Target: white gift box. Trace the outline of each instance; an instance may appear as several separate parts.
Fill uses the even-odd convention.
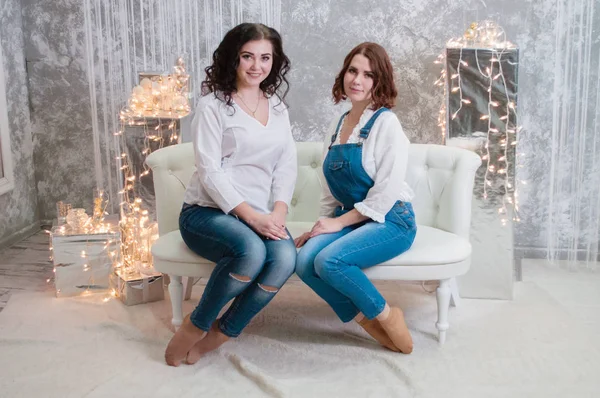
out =
[[[113,258],[118,258],[120,247],[120,232],[109,232],[85,234],[71,234],[66,227],[53,227],[51,234],[51,244],[53,252],[53,261],[55,272],[56,297],[62,297],[78,295],[86,293],[106,292],[110,289],[109,278],[113,268]]]

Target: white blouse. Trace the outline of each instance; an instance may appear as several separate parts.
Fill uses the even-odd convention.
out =
[[[258,212],[265,214],[272,213],[274,202],[281,201],[289,205],[293,192],[297,175],[297,157],[287,109],[276,96],[269,98],[269,116],[266,127],[233,102],[233,108],[216,98],[214,94],[208,94],[200,99],[192,124],[192,130],[196,169],[184,195],[184,202],[204,206],[218,208],[227,213],[244,201]]]
[[[381,223],[385,222],[385,216],[393,206],[396,201],[410,202],[414,196],[414,192],[405,181],[408,162],[408,151],[410,143],[404,132],[396,115],[392,111],[382,113],[375,122],[366,141],[359,137],[361,128],[365,125],[374,113],[372,109],[367,108],[363,113],[346,143],[356,143],[363,140],[362,165],[366,172],[374,182],[374,186],[369,190],[366,197],[363,201],[354,204],[354,208],[361,214]],[[322,188],[320,217],[333,217],[334,209],[342,204],[332,196],[321,169],[320,175]],[[324,159],[328,152],[332,137],[341,116],[337,116],[332,122],[324,138]],[[340,136],[339,132],[334,145],[340,145]]]

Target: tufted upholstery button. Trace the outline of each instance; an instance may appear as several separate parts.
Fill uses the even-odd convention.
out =
[[[297,204],[297,199],[295,198],[293,198],[290,203],[292,206],[296,206]]]
[[[312,168],[317,168],[318,164],[316,162],[312,162],[311,165]]]

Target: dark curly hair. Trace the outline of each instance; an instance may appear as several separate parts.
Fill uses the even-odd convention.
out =
[[[395,107],[396,99],[398,92],[394,80],[394,74],[392,65],[389,56],[383,47],[378,44],[369,42],[364,42],[352,49],[345,59],[341,70],[335,80],[332,90],[333,99],[335,104],[347,98],[344,88],[344,77],[355,55],[360,54],[364,56],[370,61],[370,65],[374,76],[371,94],[373,105],[373,109],[378,109],[382,107],[391,108]]]
[[[222,93],[222,99],[227,105],[232,106],[232,94],[236,89],[237,69],[239,65],[240,50],[247,42],[255,40],[268,40],[272,43],[273,51],[273,62],[271,71],[267,78],[260,85],[260,89],[269,96],[277,95],[283,103],[289,89],[289,83],[286,76],[290,68],[290,61],[283,51],[281,36],[276,30],[265,25],[254,23],[243,23],[229,30],[213,54],[213,63],[205,69],[206,79],[202,82],[201,91],[202,95],[213,93],[219,97]]]

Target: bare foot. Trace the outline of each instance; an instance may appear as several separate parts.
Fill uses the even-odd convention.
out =
[[[209,352],[218,348],[224,343],[229,340],[228,336],[222,333],[218,326],[219,320],[216,320],[213,324],[211,328],[206,337],[199,341],[191,348],[187,354],[186,363],[191,365],[196,363],[201,357],[203,355]]]
[[[370,335],[383,346],[388,349],[397,352],[401,351],[395,346],[377,319],[368,320],[366,317],[362,321],[358,322],[361,327]]]
[[[173,336],[168,345],[165,352],[165,360],[168,365],[178,367],[186,357],[187,352],[199,341],[208,334],[202,330],[193,325],[190,319],[189,313],[184,319],[180,327]]]
[[[404,354],[410,354],[413,349],[413,343],[411,335],[405,322],[403,313],[401,309],[397,307],[391,307],[390,312],[387,318],[379,321],[383,329],[395,346]]]

